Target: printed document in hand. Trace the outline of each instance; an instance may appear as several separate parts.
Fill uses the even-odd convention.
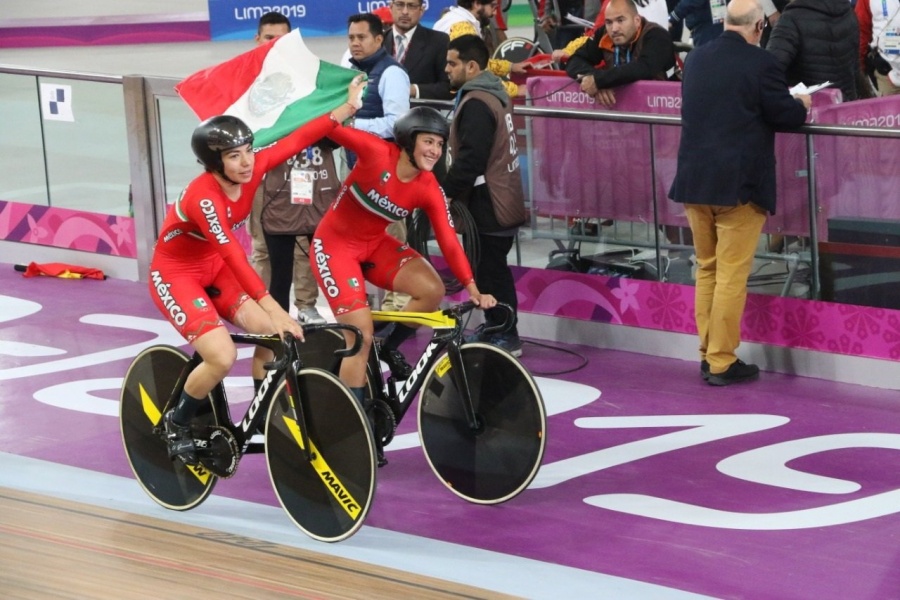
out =
[[[833,83],[829,81],[823,83],[814,85],[808,87],[804,84],[802,82],[790,88],[789,91],[791,95],[810,95],[820,90],[833,85]]]

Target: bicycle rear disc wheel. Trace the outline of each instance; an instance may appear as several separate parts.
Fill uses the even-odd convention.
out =
[[[534,380],[522,364],[504,350],[488,344],[476,342],[462,345],[461,350],[463,365],[478,423],[476,430],[470,426],[464,410],[462,397],[453,379],[453,369],[447,354],[432,367],[423,386],[418,411],[420,440],[430,467],[446,487],[459,496],[473,503],[494,504],[509,500],[526,488],[537,474],[545,449],[546,415],[542,398]]]
[[[335,375],[321,369],[304,369],[298,374],[299,391],[313,459],[307,460],[293,403],[298,400],[289,396],[286,382],[281,381],[269,410],[266,434],[266,457],[271,481],[280,503],[297,527],[316,540],[334,542],[348,538],[361,527],[370,508],[375,489],[377,468],[374,443],[368,420],[352,393]]]
[[[127,458],[138,482],[147,494],[160,505],[173,510],[188,510],[202,503],[211,492],[218,478],[201,466],[188,466],[181,461],[169,459],[166,443],[159,431],[162,426],[162,414],[182,371],[189,359],[185,353],[176,347],[158,344],[142,351],[131,364],[125,377],[120,398],[120,428]],[[205,402],[194,422],[200,425],[217,425],[210,402]]]
[[[334,352],[346,348],[345,338],[340,331],[332,329],[318,329],[305,334],[305,341],[297,345],[298,353],[301,363],[304,367],[324,369],[337,375],[340,364],[340,358],[336,357]]]

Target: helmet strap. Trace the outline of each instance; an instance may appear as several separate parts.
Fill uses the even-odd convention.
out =
[[[207,172],[208,171],[217,175],[223,179],[228,183],[234,185],[240,185],[239,183],[232,180],[226,175],[224,170],[224,166],[218,169],[207,168]]]
[[[229,183],[230,183],[234,185],[240,185],[239,183],[232,180],[224,173],[224,169],[218,172],[222,177],[224,179]]]
[[[404,150],[408,157],[413,167],[414,167],[418,170],[422,170],[418,165],[414,156],[414,151],[419,133],[413,131],[411,143],[412,148],[404,147]]]
[[[232,180],[225,174],[224,166],[224,162],[222,158],[222,154],[226,151],[219,151],[219,159],[218,161],[221,166],[216,172],[226,181],[231,184],[236,185],[240,185],[239,183]]]
[[[412,166],[421,171],[422,169],[417,165],[413,152],[406,148],[404,148],[404,150],[409,158],[412,165]]]

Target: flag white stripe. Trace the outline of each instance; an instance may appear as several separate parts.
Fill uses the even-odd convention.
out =
[[[298,28],[276,40],[264,59],[259,75],[243,94],[224,113],[239,117],[255,132],[272,126],[278,119],[285,107],[315,92],[320,60],[305,46]]]

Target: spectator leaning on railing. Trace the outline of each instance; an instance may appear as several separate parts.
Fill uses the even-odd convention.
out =
[[[611,88],[641,80],[664,80],[675,63],[675,49],[668,31],[640,16],[633,0],[612,0],[606,8],[604,27],[600,27],[591,39],[579,48],[567,62],[566,71],[571,78],[581,80],[581,90],[593,97],[602,105],[611,106],[615,104],[615,94]]]

